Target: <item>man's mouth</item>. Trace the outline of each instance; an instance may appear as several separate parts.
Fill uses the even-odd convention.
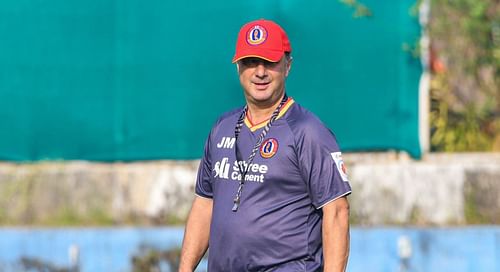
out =
[[[256,89],[261,90],[265,90],[268,86],[271,83],[269,82],[253,82],[253,83],[256,87]]]

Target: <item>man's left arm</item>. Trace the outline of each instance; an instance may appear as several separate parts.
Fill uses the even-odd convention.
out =
[[[323,213],[322,232],[324,264],[324,272],[341,272],[345,271],[347,264],[349,252],[349,204],[346,197],[344,196],[329,203],[322,207]]]

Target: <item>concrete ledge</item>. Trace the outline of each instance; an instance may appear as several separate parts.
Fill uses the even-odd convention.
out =
[[[415,161],[403,154],[385,153],[387,154],[346,154],[346,160],[350,167],[349,171],[353,193],[351,199],[353,217],[357,223],[370,225],[377,224],[424,224],[451,225],[471,223],[486,223],[493,224],[500,223],[500,214],[493,212],[499,210],[498,199],[500,199],[500,153],[446,154],[428,154],[420,161]],[[482,191],[469,189],[482,186],[488,188],[490,196],[487,200],[482,197]]]
[[[68,225],[151,224],[182,223],[188,212],[192,201],[198,161],[166,161],[123,163],[94,163],[79,161],[65,162],[46,162],[26,164],[0,163],[0,225]],[[427,154],[420,162],[400,153],[352,153],[344,155],[354,193],[350,196],[352,221],[362,225],[401,224],[434,225],[500,224],[500,153],[434,154]]]
[[[165,223],[181,222],[187,216],[193,196],[194,184],[198,162],[194,161],[164,161],[133,163],[115,163],[111,164],[75,161],[71,162],[45,162],[33,164],[18,164],[4,163],[0,164],[0,224],[43,224],[90,224]]]

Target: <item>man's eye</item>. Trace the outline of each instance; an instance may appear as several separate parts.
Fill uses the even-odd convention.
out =
[[[243,59],[242,62],[243,65],[249,67],[255,67],[259,65],[259,64],[263,64],[266,67],[272,67],[276,66],[277,63],[255,58],[251,58],[247,59]]]
[[[246,59],[242,60],[243,65],[251,67],[254,67],[258,65],[260,61],[256,59]]]

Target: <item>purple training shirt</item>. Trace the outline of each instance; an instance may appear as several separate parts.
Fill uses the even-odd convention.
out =
[[[200,163],[196,186],[196,195],[213,199],[213,211],[210,232],[208,270],[213,272],[228,271],[318,271],[323,264],[322,249],[322,206],[351,192],[341,154],[334,135],[316,116],[299,105],[289,98],[269,131],[249,168],[242,193],[240,206],[237,212],[231,211],[241,175],[236,161],[234,129],[243,108],[224,114],[215,124],[206,142],[204,155]],[[246,118],[237,142],[243,161],[247,159],[266,122],[254,125]]]

